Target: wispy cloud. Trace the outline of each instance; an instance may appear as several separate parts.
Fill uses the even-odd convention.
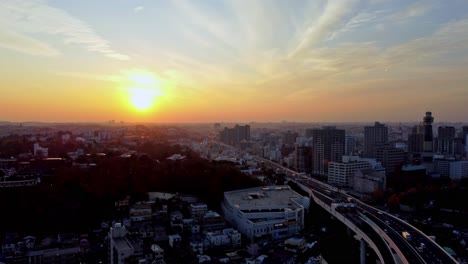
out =
[[[144,7],[142,6],[138,6],[134,8],[133,9],[134,13],[138,13],[142,11],[143,11]]]
[[[433,6],[433,5],[432,1],[423,0],[419,0],[409,5],[409,6],[397,13],[392,16],[392,19],[405,19],[419,17],[423,15],[429,11]]]
[[[46,43],[15,32],[0,27],[0,47],[9,49],[28,54],[32,55],[49,56],[56,56],[60,54],[60,52],[52,47]]]
[[[340,26],[344,23],[345,19],[352,9],[352,5],[357,1],[348,0],[350,1],[328,1],[325,7],[321,16],[317,20],[313,21],[301,35],[297,43],[292,47],[290,53],[289,51],[288,57],[300,56],[302,52],[309,48],[313,45],[327,38],[332,36],[335,30],[339,30]]]
[[[27,36],[30,43],[34,43],[37,45],[31,45],[31,51],[25,45],[24,48],[19,50],[27,53],[34,54],[34,48],[37,48],[38,44],[44,41],[34,40],[32,35],[41,34],[48,36],[53,35],[61,37],[66,44],[75,44],[80,45],[89,51],[101,53],[110,58],[121,60],[128,60],[129,56],[117,52],[111,48],[110,43],[100,36],[86,23],[72,16],[65,11],[48,5],[43,1],[11,0],[13,1],[4,1],[0,3],[0,17],[1,27],[8,28],[14,34]]]

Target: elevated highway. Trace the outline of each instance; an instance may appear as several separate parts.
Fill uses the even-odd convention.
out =
[[[307,192],[314,201],[328,212],[346,225],[349,229],[353,230],[361,241],[361,263],[365,263],[365,242],[376,252],[379,259],[382,263],[402,263],[406,264],[421,263],[446,264],[458,262],[444,250],[441,246],[415,227],[408,223],[392,215],[364,203],[356,199],[342,190],[313,178],[301,175],[297,172],[266,159],[259,157],[254,157],[257,162],[261,162],[266,166],[280,170],[287,175],[287,180],[296,182],[303,190]],[[410,233],[411,239],[404,238],[401,234],[404,232]],[[233,150],[239,151],[231,146],[216,142],[217,143]]]

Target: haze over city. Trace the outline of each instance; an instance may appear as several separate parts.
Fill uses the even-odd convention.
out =
[[[79,122],[117,120],[132,122],[176,122],[321,121],[420,121],[420,112],[435,111],[439,121],[466,121],[468,45],[468,2],[464,1],[161,1],[19,1],[0,2],[0,72],[2,76],[0,120],[11,121]]]

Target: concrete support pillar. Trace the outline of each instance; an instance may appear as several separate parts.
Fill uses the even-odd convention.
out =
[[[362,240],[361,238],[360,243],[360,264],[366,264],[366,243],[363,238]]]

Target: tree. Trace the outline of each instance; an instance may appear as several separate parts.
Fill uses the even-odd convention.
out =
[[[389,208],[396,209],[399,207],[400,201],[399,195],[395,194],[394,194],[390,196],[387,202],[387,205]]]

